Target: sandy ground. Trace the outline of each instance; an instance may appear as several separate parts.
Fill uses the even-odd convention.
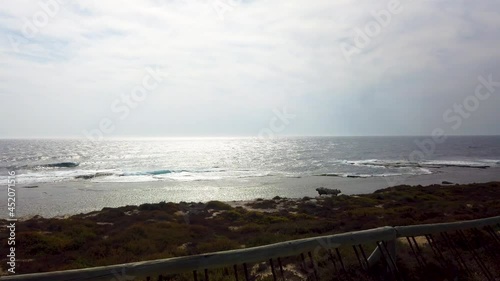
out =
[[[319,187],[338,188],[345,194],[353,194],[370,193],[378,189],[401,184],[416,185],[441,184],[443,180],[455,183],[466,183],[500,181],[500,168],[480,169],[444,168],[436,170],[434,174],[408,177],[366,178],[347,178],[316,176],[297,178],[264,177],[233,180],[182,182],[112,183],[97,183],[90,181],[80,181],[61,183],[42,184],[35,188],[28,188],[18,187],[16,198],[18,218],[40,215],[46,217],[62,216],[99,210],[105,207],[118,207],[126,205],[138,205],[144,203],[157,203],[161,201],[174,202],[206,202],[211,200],[228,201],[244,201],[259,198],[270,199],[276,196],[291,198],[314,197],[318,195],[315,189]],[[5,210],[0,217],[7,218],[7,193],[3,191],[0,195],[0,210]]]

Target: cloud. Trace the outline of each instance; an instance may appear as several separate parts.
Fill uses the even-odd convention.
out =
[[[33,17],[44,11],[42,7],[56,0],[44,0],[36,3],[27,0],[3,3],[0,15],[0,95],[4,101],[0,107],[2,120],[16,115],[15,126],[0,124],[0,136],[26,136],[81,135],[82,130],[95,128],[101,118],[114,116],[109,104],[141,83],[147,66],[159,66],[171,74],[126,120],[117,125],[116,135],[241,135],[256,135],[260,129],[266,126],[274,108],[288,106],[296,111],[297,117],[284,133],[337,135],[348,134],[429,134],[434,127],[444,125],[441,116],[444,109],[473,92],[479,75],[493,74],[500,81],[499,60],[500,56],[498,30],[500,26],[499,5],[496,1],[401,1],[402,12],[392,15],[390,23],[349,61],[345,58],[340,47],[342,43],[354,44],[357,28],[363,30],[374,18],[372,14],[387,8],[391,1],[293,1],[158,0],[152,1],[62,1],[45,24],[37,27]],[[474,130],[465,126],[458,133],[500,133],[500,127],[491,120],[499,117],[495,111],[500,102],[498,95],[491,98],[474,121]],[[231,7],[222,16],[213,4],[223,2]],[[34,25],[36,30],[30,38],[25,37],[26,28]],[[175,128],[161,125],[176,123]],[[17,50],[12,45],[13,40],[18,43]]]

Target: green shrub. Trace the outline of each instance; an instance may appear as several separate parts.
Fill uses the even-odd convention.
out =
[[[225,212],[219,216],[217,216],[228,220],[233,222],[236,221],[237,221],[243,218],[243,215],[239,212],[235,210],[230,210]]]
[[[240,244],[234,241],[230,240],[229,239],[220,237],[212,241],[199,243],[196,247],[197,252],[201,254],[202,253],[207,253],[212,252],[229,250],[236,249],[240,248]]]
[[[244,234],[249,233],[262,232],[264,228],[262,226],[255,223],[250,223],[245,225],[244,225],[240,227],[240,228],[236,231]]]
[[[231,206],[225,203],[218,201],[209,201],[206,205],[205,209],[223,210],[231,210],[232,208]]]

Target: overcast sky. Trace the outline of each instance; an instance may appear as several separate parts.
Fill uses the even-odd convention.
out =
[[[437,127],[449,134],[500,134],[500,2],[496,0],[472,1],[386,1],[324,0],[306,1],[284,0],[232,0],[73,1],[65,0],[17,1],[0,0],[0,137],[82,136],[86,133],[108,136],[255,136],[262,132],[289,135],[430,135]],[[465,102],[466,106],[460,113],[458,107]]]

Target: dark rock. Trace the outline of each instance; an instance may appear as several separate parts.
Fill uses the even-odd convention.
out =
[[[112,173],[100,172],[95,174],[82,175],[76,176],[75,179],[92,179],[98,177],[109,176],[113,175]]]
[[[317,188],[316,190],[319,194],[320,196],[326,194],[324,195],[328,195],[330,194],[336,196],[341,193],[341,191],[337,189],[331,189],[323,187],[319,187],[321,188]]]
[[[59,163],[55,163],[43,165],[41,166],[48,167],[53,167],[66,168],[70,168],[79,166],[79,163],[75,162],[61,162]]]
[[[80,175],[75,177],[75,179],[91,179],[95,177],[95,175],[93,174],[89,175]]]

